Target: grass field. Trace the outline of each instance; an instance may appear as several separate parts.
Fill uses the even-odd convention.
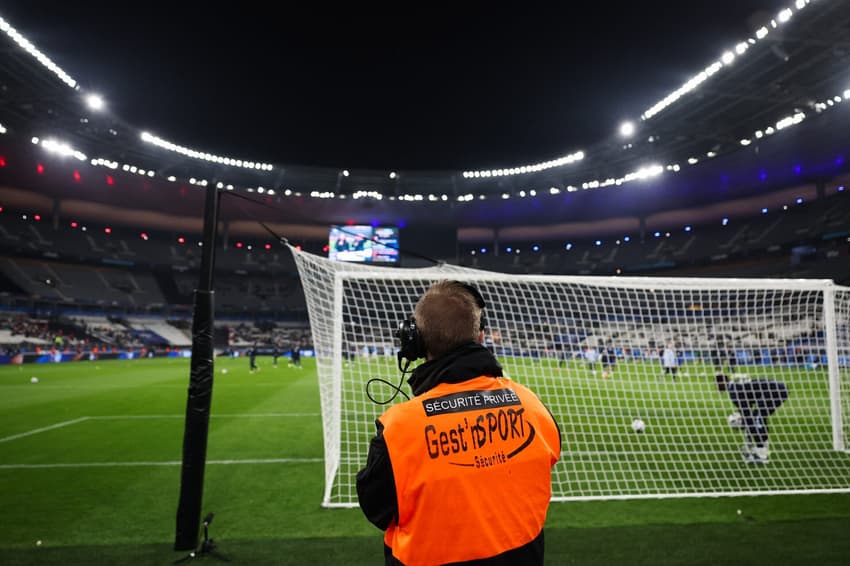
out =
[[[188,360],[161,359],[0,367],[0,564],[168,564],[186,554],[172,551],[179,486],[183,422],[189,371]],[[305,358],[304,369],[272,368],[270,359],[260,358],[261,372],[250,375],[245,360],[217,359],[203,509],[216,514],[210,534],[237,564],[381,564],[381,534],[364,519],[358,509],[325,509],[320,506],[324,484],[321,420],[314,362]],[[552,504],[546,530],[547,564],[846,564],[850,553],[850,494],[571,502]]]

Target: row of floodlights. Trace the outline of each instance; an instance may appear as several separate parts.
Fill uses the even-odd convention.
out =
[[[795,10],[799,11],[805,8],[812,0],[796,0],[793,6],[781,10],[768,24],[757,29],[754,36],[736,44],[734,48],[723,52],[719,59],[713,62],[678,88],[653,105],[642,114],[641,119],[646,121],[661,112],[687,94],[693,91],[708,79],[719,71],[725,66],[730,66],[751,47],[767,37],[772,29],[776,29],[790,20],[793,16]]]
[[[713,62],[679,88],[671,93],[644,112],[640,119],[646,120],[657,114],[697,87],[723,67],[733,64],[736,58],[744,54],[750,47],[766,37],[772,28],[776,28],[790,20],[796,10],[803,10],[812,0],[796,0],[793,6],[781,10],[774,19],[770,20],[770,27],[764,26],[757,30],[754,37],[737,44],[733,50],[725,51],[718,61]],[[224,165],[263,171],[273,171],[271,164],[222,156],[189,148],[169,141],[147,132],[141,132],[141,139],[160,148],[193,158]],[[485,170],[463,171],[463,178],[488,178],[530,173],[566,165],[584,159],[584,153],[580,151],[562,157],[543,162],[515,167]],[[9,24],[6,20],[0,17],[0,29],[17,44],[58,77],[71,88],[79,89],[77,82]],[[97,94],[87,93],[85,99],[88,106],[94,110],[102,110],[105,106],[104,100]],[[627,122],[622,125],[620,130],[623,135],[630,136],[636,131],[633,123]],[[392,180],[398,176],[392,171],[389,176]],[[343,175],[348,176],[349,172],[344,170]]]
[[[580,188],[585,190],[613,186],[619,186],[627,182],[655,177],[666,171],[678,172],[682,169],[678,163],[665,166],[654,164],[636,170],[618,178],[596,179],[582,183]],[[754,132],[753,138],[744,138],[739,141],[742,146],[749,146],[755,139],[759,139],[800,123],[806,119],[806,114],[800,111],[781,118],[774,125]],[[33,137],[31,142],[51,152],[64,156],[73,156],[80,160],[86,160],[86,155],[63,141]],[[446,201],[450,198],[446,194],[438,195],[405,194],[397,197],[389,196],[390,200],[398,200],[411,202],[428,201]],[[846,100],[850,100],[850,88],[822,102],[815,103],[816,112],[822,112]],[[362,188],[352,195],[353,199],[370,198],[380,200],[385,197],[377,191]],[[327,191],[314,190],[308,194],[315,199],[346,198],[346,195]],[[154,172],[134,165],[124,164],[120,166],[123,171],[154,177]],[[120,165],[115,161],[99,158],[90,160],[92,165],[117,169]],[[579,189],[571,184],[562,189],[554,186],[549,189],[550,194],[558,194],[563,191],[574,192]],[[271,195],[275,194],[275,190],[258,187],[245,189],[249,192],[265,193]],[[457,202],[468,202],[476,199],[472,193],[456,196]],[[537,196],[534,189],[528,191],[522,190],[517,193],[518,197]],[[207,181],[191,178],[188,183],[200,186],[207,186]],[[687,160],[688,165],[696,165],[701,159],[692,155]],[[233,190],[233,184],[218,183],[218,187]],[[705,155],[710,158],[717,156],[715,151],[709,151]],[[512,198],[510,193],[502,193],[502,199]],[[168,181],[176,182],[177,178],[169,175]],[[483,200],[487,198],[483,193],[476,198]],[[0,133],[5,133],[5,128],[0,123]],[[293,191],[287,190],[284,195],[292,195]],[[343,175],[349,172],[345,170]]]

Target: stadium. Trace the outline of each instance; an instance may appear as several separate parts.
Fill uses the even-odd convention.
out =
[[[382,559],[381,533],[362,516],[355,485],[385,400],[392,402],[400,379],[396,330],[432,281],[449,278],[474,285],[487,300],[484,342],[510,377],[536,391],[559,423],[562,441],[546,524],[546,564],[844,564],[850,551],[850,215],[850,70],[850,3],[839,0],[767,1],[726,40],[711,38],[711,59],[691,59],[666,89],[640,84],[616,132],[517,152],[517,159],[482,157],[395,165],[390,157],[328,164],[328,159],[251,152],[239,140],[174,133],[165,123],[142,127],[124,106],[86,85],[108,83],[110,77],[82,76],[64,64],[74,57],[50,50],[51,35],[0,11],[0,385],[0,560],[5,564],[164,563],[226,557],[243,564],[376,563]],[[735,391],[758,380],[782,384],[783,397],[770,417],[770,457],[745,452]],[[539,122],[535,134],[558,137]]]

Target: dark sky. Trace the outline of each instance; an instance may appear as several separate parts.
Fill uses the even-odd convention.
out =
[[[129,122],[176,143],[219,154],[276,163],[388,169],[461,169],[516,165],[541,161],[583,148],[612,134],[624,118],[634,118],[753,31],[747,19],[760,9],[774,15],[792,0],[674,0],[668,1],[516,3],[500,10],[489,4],[419,2],[404,11],[363,11],[365,3],[355,3],[355,11],[341,12],[330,4],[309,12],[292,10],[297,3],[229,3],[227,8],[208,3],[173,2],[43,2],[31,0],[0,7],[0,14],[88,89],[100,91],[113,111]]]

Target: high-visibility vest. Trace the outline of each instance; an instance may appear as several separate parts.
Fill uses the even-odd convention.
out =
[[[522,546],[534,540],[542,531],[551,495],[551,469],[560,457],[560,438],[556,423],[546,408],[531,391],[510,379],[481,376],[461,383],[441,384],[412,400],[393,406],[380,417],[394,475],[398,504],[398,518],[386,530],[384,541],[398,560],[407,565],[441,564],[491,557]]]

